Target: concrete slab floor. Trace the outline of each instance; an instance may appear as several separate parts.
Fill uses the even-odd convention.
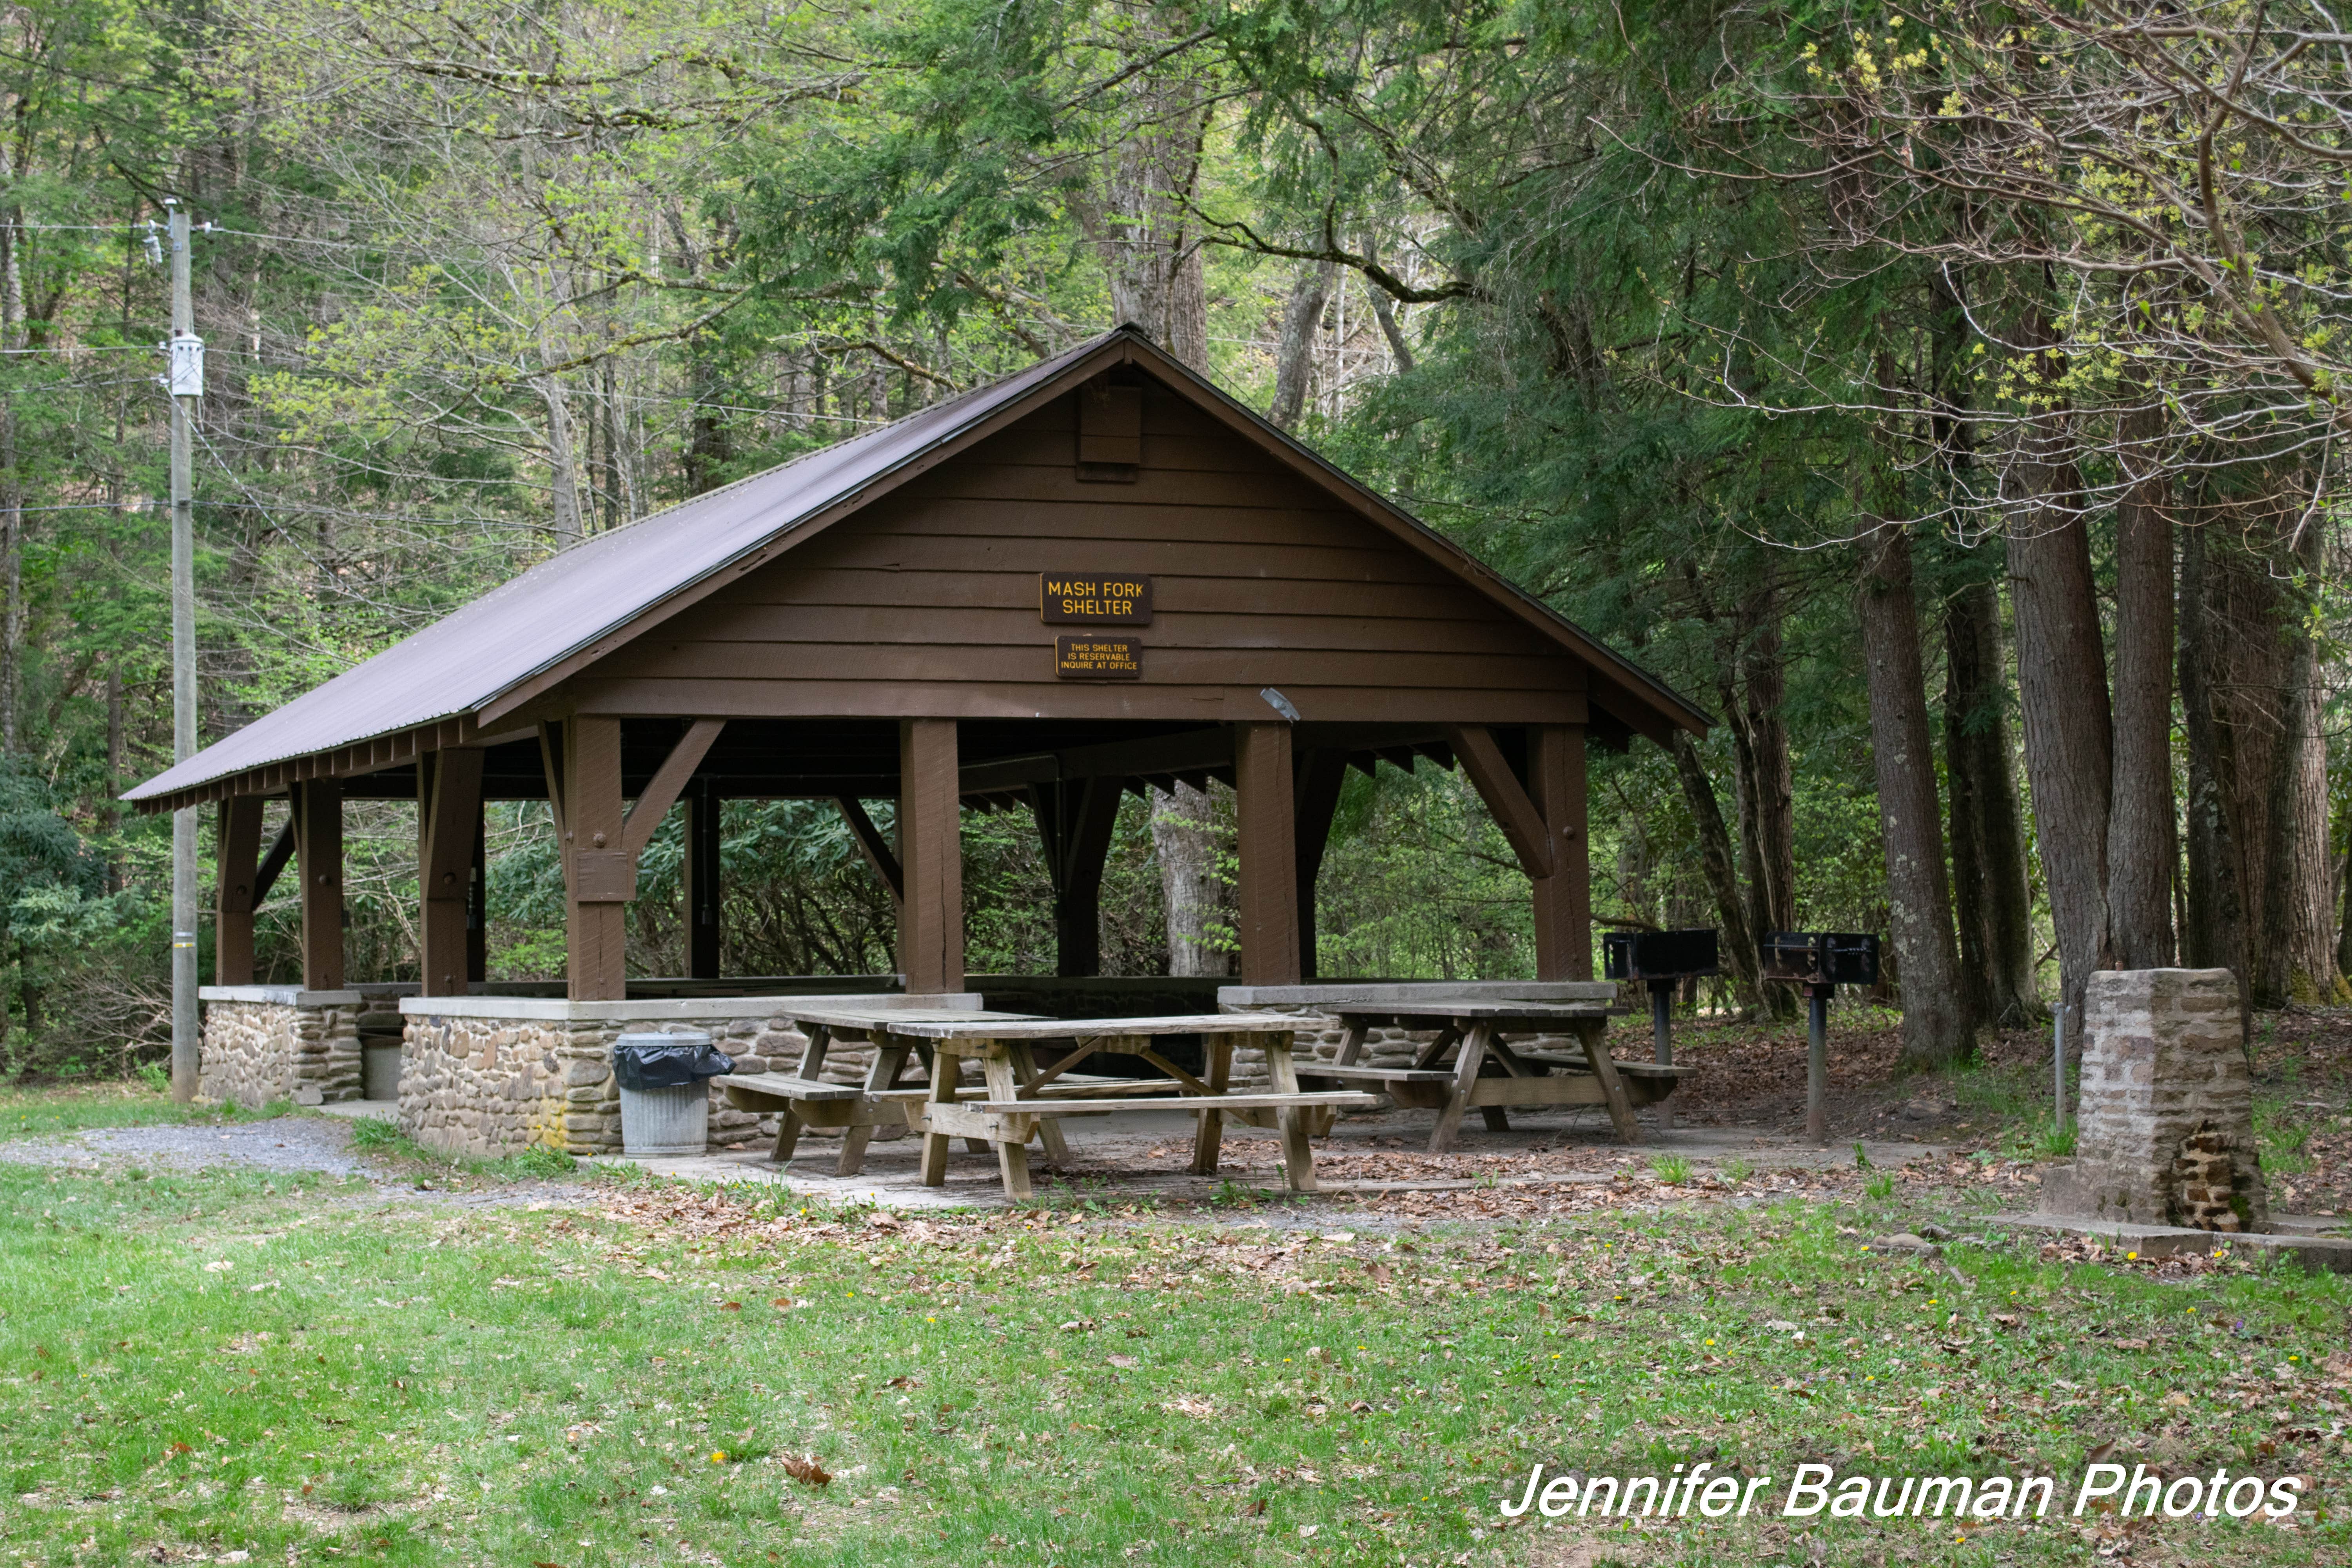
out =
[[[375,1120],[397,1123],[399,1109],[397,1100],[363,1100],[324,1103],[304,1109],[311,1112],[351,1121]]]
[[[863,1170],[855,1177],[835,1175],[839,1140],[804,1134],[788,1168],[772,1165],[765,1147],[681,1157],[593,1156],[586,1164],[607,1167],[634,1166],[655,1174],[692,1181],[768,1185],[830,1204],[925,1210],[1006,1206],[993,1153],[974,1153],[955,1140],[945,1185],[925,1188],[916,1172],[920,1142],[911,1134],[870,1142]],[[1203,1178],[1168,1166],[1188,1156],[1196,1119],[1189,1111],[1135,1109],[1108,1115],[1064,1120],[1075,1169],[1039,1176],[1040,1194],[1119,1201],[1201,1201],[1230,1185],[1266,1194],[1283,1194],[1277,1135],[1270,1130],[1228,1124],[1219,1175]],[[1777,1168],[1819,1169],[1847,1166],[1855,1159],[1852,1142],[1822,1149],[1788,1137],[1726,1128],[1647,1129],[1640,1144],[1618,1145],[1606,1130],[1577,1125],[1574,1113],[1514,1113],[1509,1132],[1465,1130],[1456,1154],[1469,1156],[1528,1154],[1537,1149],[1590,1148],[1642,1161],[1674,1153],[1700,1165],[1733,1159]],[[1345,1118],[1318,1146],[1318,1154],[1418,1154],[1426,1150],[1430,1123],[1427,1112]],[[1486,1184],[1510,1186],[1593,1184],[1609,1178],[1596,1172],[1510,1173],[1490,1168],[1471,1178],[1349,1181],[1325,1176],[1321,1190],[1330,1194],[1451,1190]],[[1915,1159],[1949,1156],[1949,1146],[1864,1140],[1863,1152],[1874,1165],[1897,1166]],[[1032,1144],[1033,1171],[1042,1159]]]
[[[2347,1223],[2331,1216],[2273,1215],[2276,1229],[2269,1233],[2231,1233],[2040,1214],[1995,1216],[1990,1223],[2023,1229],[2099,1239],[2153,1258],[2211,1255],[2222,1249],[2288,1256],[2314,1271],[2352,1273],[2352,1237],[2327,1233],[2343,1229]]]

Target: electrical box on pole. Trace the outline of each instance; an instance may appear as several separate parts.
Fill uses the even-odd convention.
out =
[[[205,344],[202,338],[191,332],[176,332],[166,345],[170,357],[168,389],[173,397],[200,398],[205,393]]]

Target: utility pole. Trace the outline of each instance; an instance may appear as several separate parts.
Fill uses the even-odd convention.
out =
[[[194,411],[203,391],[203,342],[194,332],[189,215],[173,202],[168,214],[173,312],[167,384],[172,404],[170,441],[173,675],[175,761],[184,761],[196,751],[196,700],[192,473]],[[198,1089],[200,1052],[197,961],[197,824],[194,807],[173,813],[172,918],[173,1045],[171,1089],[176,1101],[193,1101]]]

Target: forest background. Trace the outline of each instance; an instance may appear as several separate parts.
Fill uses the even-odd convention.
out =
[[[161,221],[173,201],[194,216],[195,313],[210,360],[195,447],[202,739],[210,742],[573,541],[842,438],[1129,320],[1274,421],[1413,510],[1717,714],[1709,738],[1596,761],[1596,906],[1605,922],[1721,926],[1731,969],[1707,1001],[1783,1012],[1753,970],[1753,936],[1784,928],[1885,930],[1911,1061],[1963,1056],[1980,1027],[2029,1024],[2104,964],[2233,966],[2260,1006],[2347,997],[2341,469],[2352,186],[2352,37],[2320,5],[1942,0],[1937,4],[985,1],[32,0],[0,19],[0,1071],[121,1072],[164,1041],[169,828],[113,801],[171,759]],[[1530,970],[1526,895],[1508,850],[1458,778],[1389,766],[1350,780],[1320,884],[1324,974],[1509,977]],[[864,973],[891,968],[888,905],[829,804],[729,804],[724,825],[729,973]],[[1230,963],[1228,804],[1187,791],[1128,803],[1104,898],[1108,972],[1219,973]],[[966,818],[972,969],[1049,971],[1051,905],[1033,830],[1010,815]],[[362,980],[415,973],[414,813],[353,805],[349,971]],[[560,973],[562,894],[543,807],[492,816],[492,977]],[[631,937],[638,971],[679,972],[676,825],[649,851]],[[261,917],[264,972],[295,974],[289,908]]]

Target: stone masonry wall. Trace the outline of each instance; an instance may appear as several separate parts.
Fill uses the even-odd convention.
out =
[[[1334,1062],[1348,1033],[1342,1022],[1312,1004],[1254,1004],[1242,1010],[1290,1015],[1302,1020],[1293,1038],[1294,1061],[1303,1069],[1310,1061]],[[1370,1028],[1357,1065],[1385,1068],[1411,1068],[1420,1050],[1436,1037],[1433,1031],[1412,1031],[1390,1026]],[[1265,1087],[1268,1080],[1263,1050],[1244,1047],[1235,1050],[1232,1077],[1236,1084],[1255,1088]],[[1574,1037],[1538,1036],[1512,1040],[1517,1049],[1580,1052],[1580,1045]]]
[[[2184,1212],[2181,1174],[2184,1151],[2221,1157],[2199,1163],[2200,1188],[2206,1163],[2223,1167],[2227,1180],[2225,1205],[2238,1223],[2220,1227],[2268,1230],[2267,1196],[2251,1124],[2252,1097],[2234,978],[2228,970],[2101,971],[2090,976],[2085,1005],[2076,1159],[2044,1180],[2045,1201],[2052,1212],[2158,1226],[2202,1221],[2203,1228],[2215,1228],[2210,1205],[2199,1202]]]
[[[259,1109],[282,1099],[304,1106],[357,1099],[361,1096],[361,1058],[356,1005],[215,1000],[205,1003],[198,1095],[205,1101]]]
[[[793,1070],[806,1040],[788,1020],[726,1017],[642,1023],[583,1020],[553,1021],[409,1013],[406,1016],[400,1094],[402,1129],[422,1144],[449,1152],[496,1158],[541,1143],[583,1156],[622,1152],[619,1090],[610,1062],[614,1045],[623,1033],[704,1029],[743,1073]],[[774,1118],[737,1110],[714,1090],[708,1142],[713,1152],[775,1135]],[[831,1081],[856,1082],[871,1058],[870,1047],[836,1047],[824,1076]]]

